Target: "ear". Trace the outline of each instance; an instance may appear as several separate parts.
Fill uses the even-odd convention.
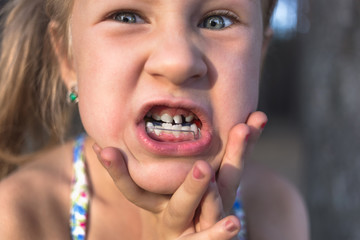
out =
[[[59,34],[59,28],[57,23],[52,21],[49,25],[49,29],[48,29],[51,41],[51,43],[58,61],[61,76],[67,88],[69,89],[74,86],[74,85],[77,81],[77,79],[76,74],[74,70],[73,65],[71,58],[71,56],[69,56],[69,52],[66,48],[64,43],[67,39]]]
[[[261,61],[263,65],[269,46],[269,45],[273,36],[273,31],[271,27],[269,26],[265,29],[264,33],[262,46]]]

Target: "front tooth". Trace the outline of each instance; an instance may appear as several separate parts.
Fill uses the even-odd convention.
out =
[[[194,115],[190,115],[185,118],[186,122],[188,122],[188,123],[192,121],[193,121],[194,117]]]
[[[162,128],[169,130],[171,130],[173,126],[171,123],[163,123],[162,126]]]
[[[174,130],[180,131],[182,129],[182,125],[178,124],[177,125],[173,125],[172,128]]]
[[[168,123],[172,123],[173,122],[173,118],[168,114],[167,115],[166,113],[162,115],[161,118],[162,121]]]
[[[181,132],[180,131],[182,127],[181,125],[173,125],[172,130],[175,130],[171,133],[173,133],[175,137],[179,137]]]
[[[157,121],[160,121],[161,119],[161,117],[160,116],[156,114],[152,114],[152,118]]]
[[[173,117],[175,124],[181,124],[182,123],[182,119],[181,115],[176,115],[175,117],[174,115],[174,119]]]

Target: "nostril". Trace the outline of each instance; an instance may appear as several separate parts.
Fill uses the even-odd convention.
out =
[[[155,78],[161,79],[165,79],[177,85],[181,85],[185,82],[196,80],[201,78],[206,75],[208,68],[202,52],[194,44],[190,43],[186,40],[179,42],[179,40],[175,40],[175,42],[165,41],[158,44],[152,50],[145,64],[144,69],[147,73]]]

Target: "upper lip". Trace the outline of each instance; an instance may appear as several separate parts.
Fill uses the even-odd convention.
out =
[[[141,107],[140,112],[138,115],[137,123],[141,123],[148,112],[155,106],[163,106],[171,108],[181,108],[190,111],[196,115],[202,123],[202,126],[207,128],[209,120],[209,116],[210,114],[208,110],[201,105],[189,99],[178,99],[169,98],[165,99],[154,100],[147,102]]]

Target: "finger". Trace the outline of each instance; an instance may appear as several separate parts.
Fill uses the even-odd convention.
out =
[[[251,131],[249,127],[246,124],[242,123],[233,127],[230,131],[225,151],[224,157],[219,170],[217,182],[219,187],[219,191],[223,201],[224,211],[229,212],[235,200],[237,189],[239,185],[244,162],[244,157],[248,143]]]
[[[246,124],[250,127],[251,131],[251,139],[256,139],[260,136],[268,121],[266,114],[260,111],[258,111],[250,114],[246,122]]]
[[[102,149],[98,146],[94,145],[94,150],[103,166],[108,172],[112,178],[116,186],[129,201],[142,208],[154,212],[161,211],[160,207],[161,207],[165,197],[161,197],[147,191],[139,187],[132,179],[129,173],[121,151],[118,149],[113,147],[109,147]]]
[[[199,220],[196,226],[197,231],[199,231],[207,229],[214,225],[225,215],[223,211],[223,205],[222,200],[215,181],[215,178],[212,178],[209,185],[208,189],[205,194],[200,204],[200,209],[198,209],[198,218]]]
[[[196,209],[197,209],[204,194],[208,187],[210,180],[213,175],[212,170],[210,166],[207,162],[203,161],[196,161],[192,169],[187,176],[183,183],[173,195],[169,202],[168,206],[164,214],[164,221],[168,226],[171,229],[176,233],[182,232],[192,224]]]
[[[250,137],[248,146],[246,152],[247,157],[252,151],[254,147],[262,133],[268,121],[268,119],[265,113],[258,111],[250,114],[246,123],[250,128],[251,134],[250,132]]]
[[[208,229],[203,231],[182,237],[181,240],[225,240],[236,239],[237,235],[239,232],[241,228],[240,221],[234,216],[228,216],[215,224],[215,225]]]

